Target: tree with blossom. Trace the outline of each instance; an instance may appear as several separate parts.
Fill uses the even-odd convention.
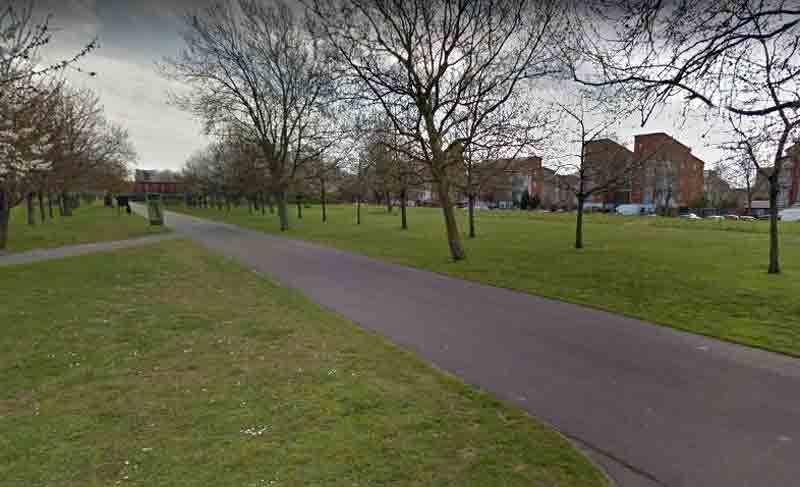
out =
[[[50,16],[40,19],[33,18],[33,2],[10,2],[0,12],[0,251],[6,247],[11,209],[17,205],[30,194],[37,178],[52,168],[53,152],[57,142],[57,133],[50,110],[60,95],[62,84],[53,80],[52,75],[69,67],[79,70],[74,63],[97,46],[93,39],[73,56],[50,65],[39,64],[39,53],[51,41]]]

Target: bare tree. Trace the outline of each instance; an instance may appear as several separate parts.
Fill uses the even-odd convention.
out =
[[[785,165],[788,158],[784,153],[788,145],[790,135],[796,137],[797,126],[800,122],[800,117],[793,119],[786,118],[785,113],[776,117],[764,117],[758,127],[753,126],[754,120],[740,115],[729,115],[729,121],[735,137],[725,147],[728,152],[739,158],[741,168],[753,167],[757,176],[761,176],[767,180],[770,206],[770,254],[769,273],[775,274],[780,272],[778,225],[779,195],[787,189],[783,187],[784,171],[791,169]]]
[[[564,145],[557,151],[562,155],[557,159],[556,174],[571,174],[574,178],[560,178],[563,189],[574,193],[577,203],[575,242],[575,249],[583,249],[583,218],[586,201],[596,194],[612,192],[621,186],[630,187],[632,174],[640,164],[627,149],[609,138],[609,132],[624,118],[624,113],[605,101],[613,98],[598,96],[589,96],[585,93],[581,93],[569,103],[555,102],[565,116],[565,136],[559,140]]]
[[[445,0],[411,0],[404,2],[385,2],[381,0],[306,0],[314,15],[315,29],[332,47],[343,69],[342,75],[352,83],[350,93],[353,99],[383,110],[402,141],[396,149],[406,152],[408,159],[421,161],[431,180],[442,208],[451,258],[458,261],[466,257],[453,208],[454,176],[461,172],[463,149],[472,142],[456,135],[456,127],[463,123],[471,107],[478,107],[477,125],[481,126],[485,118],[502,107],[525,80],[544,76],[552,71],[552,57],[548,48],[558,28],[555,24],[558,1],[503,0],[488,2]],[[481,90],[468,89],[477,85],[483,86]]]
[[[475,203],[484,187],[500,178],[507,177],[507,173],[516,168],[521,161],[535,157],[536,151],[542,151],[546,140],[554,134],[556,125],[555,113],[548,104],[535,98],[526,90],[518,90],[510,95],[503,107],[488,113],[483,109],[485,104],[492,101],[475,97],[467,108],[465,116],[455,130],[460,139],[468,141],[464,148],[463,167],[463,177],[457,178],[455,183],[458,188],[467,198],[469,237],[474,239],[476,235],[475,214]],[[483,90],[483,80],[479,80],[467,89],[479,92]]]
[[[727,143],[720,146],[726,153],[725,157],[720,161],[719,167],[729,178],[732,184],[742,187],[745,193],[745,208],[748,215],[752,214],[752,203],[755,195],[758,190],[757,185],[757,180],[758,172],[753,160],[746,150],[742,151],[740,147],[735,147],[739,144],[733,144]]]
[[[166,76],[186,82],[193,88],[189,95],[174,95],[175,102],[204,120],[209,134],[232,125],[259,148],[268,168],[273,195],[279,210],[281,230],[288,230],[289,224],[286,203],[288,189],[303,166],[322,155],[335,135],[325,131],[325,121],[335,109],[331,105],[335,83],[322,52],[291,7],[282,1],[236,0],[229,3],[217,3],[195,14],[186,14],[184,38],[186,45],[177,58],[168,58],[162,66],[162,71]]]
[[[319,192],[321,208],[321,215],[323,223],[327,222],[327,208],[330,191],[330,181],[339,179],[340,172],[357,163],[359,143],[364,132],[357,134],[347,131],[341,140],[326,152],[326,156],[314,161],[309,165],[308,178],[310,182]]]
[[[372,125],[365,130],[369,135],[366,140],[366,156],[371,172],[370,182],[374,193],[382,199],[386,205],[388,214],[392,212],[395,201],[399,200],[401,223],[401,229],[408,230],[407,208],[409,192],[413,189],[421,187],[426,181],[425,165],[420,161],[410,158],[408,154],[414,151],[407,147],[402,147],[403,143],[411,143],[408,139],[400,136],[387,118],[378,116],[372,121]]]
[[[555,159],[556,175],[571,176],[558,178],[559,189],[573,192],[577,203],[575,249],[583,249],[583,219],[586,202],[595,197],[601,198],[604,204],[616,204],[618,196],[625,193],[632,196],[634,184],[645,188],[653,188],[654,199],[668,209],[671,205],[671,201],[677,192],[679,163],[663,156],[663,150],[668,140],[634,152],[626,148],[624,143],[619,142],[614,132],[635,110],[618,90],[604,89],[582,89],[568,102],[554,102],[564,115],[562,136],[552,144],[559,154]]]
[[[787,146],[798,139],[797,127],[800,116],[800,66],[798,60],[800,49],[800,11],[791,0],[700,0],[692,2],[665,2],[657,0],[607,0],[582,10],[582,17],[572,25],[581,35],[577,48],[592,68],[576,64],[572,66],[574,77],[584,83],[595,85],[625,85],[642,105],[643,122],[666,103],[681,95],[685,112],[696,109],[716,118],[727,121],[732,135],[731,144],[741,147],[746,154],[748,146],[764,148],[756,154],[760,159],[760,172],[770,183],[770,200],[776,199]],[[779,273],[778,242],[778,208],[774,205],[771,209],[769,273]]]
[[[58,102],[49,113],[54,121],[55,136],[52,145],[50,185],[61,193],[61,205],[65,216],[71,215],[72,205],[68,202],[73,185],[91,171],[109,164],[130,163],[136,159],[136,154],[126,130],[122,127],[108,121],[104,114],[98,96],[90,90],[65,87],[58,98]]]
[[[356,213],[356,224],[360,225],[362,221],[362,214],[361,210],[362,204],[366,190],[367,183],[372,165],[371,161],[374,156],[370,152],[376,148],[374,144],[370,144],[370,139],[367,137],[361,151],[354,161],[351,170],[355,175]]]

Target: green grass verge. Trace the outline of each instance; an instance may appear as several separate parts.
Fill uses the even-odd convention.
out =
[[[409,210],[409,231],[401,231],[398,215],[388,215],[385,209],[374,207],[364,211],[363,225],[356,226],[353,206],[330,206],[328,223],[322,224],[318,207],[305,209],[303,220],[294,220],[286,236],[314,241],[401,264],[633,316],[680,329],[800,357],[800,224],[782,224],[782,275],[772,276],[766,273],[768,250],[767,222],[696,222],[667,218],[627,218],[599,215],[588,215],[585,230],[586,249],[574,250],[574,215],[513,212],[478,212],[476,240],[465,239],[468,261],[456,263],[449,261],[440,210],[422,208]],[[227,213],[209,209],[190,209],[191,214],[279,234],[276,216],[249,215],[245,207]],[[465,229],[466,219],[462,214],[461,229]]]
[[[172,241],[146,247],[3,269],[0,273],[0,302],[14,304],[0,308],[3,332],[0,336],[0,485],[106,486],[111,485],[164,486],[574,486],[587,487],[607,485],[604,476],[558,434],[520,412],[466,386],[338,316],[323,310],[297,294],[185,241]]]
[[[103,207],[99,205],[84,205],[73,211],[72,217],[60,217],[56,214],[53,220],[39,221],[38,209],[36,224],[32,226],[27,224],[25,207],[13,208],[9,228],[9,239],[6,251],[12,253],[30,250],[104,241],[120,240],[164,232],[166,228],[150,226],[145,219],[137,215],[117,214],[117,210]]]

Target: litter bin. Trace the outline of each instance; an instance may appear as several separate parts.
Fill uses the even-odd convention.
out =
[[[164,221],[163,217],[163,213],[161,203],[161,194],[147,194],[146,199],[147,202],[148,218],[151,225],[163,225]]]

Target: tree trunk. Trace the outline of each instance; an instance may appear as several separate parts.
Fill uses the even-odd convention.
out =
[[[288,211],[286,199],[286,193],[282,190],[277,190],[274,195],[275,201],[278,208],[278,212],[280,223],[280,231],[287,231],[289,228]]]
[[[583,210],[585,201],[585,197],[578,197],[577,208],[576,226],[576,230],[575,249],[583,249]]]
[[[471,193],[468,197],[468,214],[469,234],[469,238],[476,238],[475,221],[474,215],[475,201],[475,195]]]
[[[298,220],[301,220],[302,218],[302,201],[298,199],[296,202],[297,212],[297,216]]]
[[[768,274],[780,274],[779,248],[778,217],[778,211],[777,202],[779,190],[779,184],[777,175],[770,178],[770,240],[769,263]]]
[[[48,192],[48,196],[47,200],[48,202],[49,218],[52,220],[54,217],[53,198],[53,194]]]
[[[322,218],[323,223],[327,222],[326,194],[325,181],[323,177],[320,181],[320,194],[321,198]]]
[[[26,201],[27,217],[27,221],[28,225],[35,225],[36,221],[35,222],[34,199],[34,195],[32,192],[28,192],[25,197]]]
[[[263,192],[263,191],[258,193],[258,197],[260,201],[260,208],[261,214],[263,217],[266,213],[266,211],[265,204],[266,206],[265,196]]]
[[[72,217],[72,208],[73,210],[72,204],[70,200],[68,192],[62,192],[61,199],[62,215],[66,217]]]
[[[45,222],[47,216],[44,203],[44,196],[42,191],[39,191],[37,194],[39,210],[40,212],[40,220],[41,222]]]
[[[357,199],[357,210],[356,214],[357,218],[357,225],[361,225],[361,199],[360,195]]]
[[[400,192],[401,202],[400,200],[401,218],[401,227],[404,231],[408,229],[407,223],[406,204],[406,192],[405,188]]]
[[[392,213],[393,209],[391,194],[388,190],[385,194],[386,200],[387,211],[390,215]]]
[[[451,255],[454,261],[457,261],[466,259],[466,254],[462,245],[454,209],[450,197],[448,185],[440,179],[437,183],[437,188],[445,222],[449,247]]]
[[[248,197],[247,199],[248,203],[248,212],[251,216],[253,214],[254,204],[252,199]]]
[[[4,191],[0,190],[0,251],[4,251],[7,247],[9,226],[10,212],[9,202]]]

